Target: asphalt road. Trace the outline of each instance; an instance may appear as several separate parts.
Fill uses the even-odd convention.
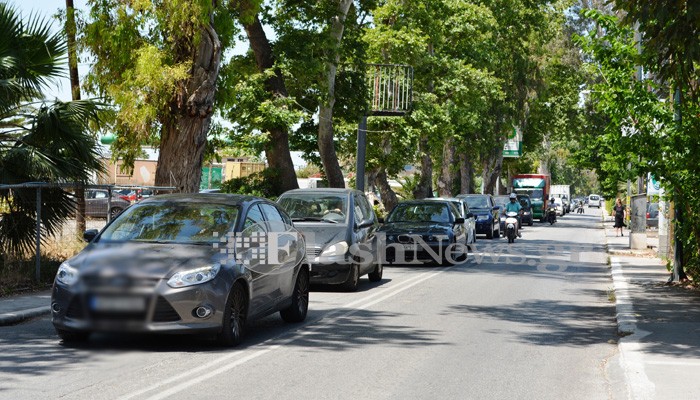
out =
[[[204,337],[94,335],[87,344],[75,347],[61,346],[48,317],[0,329],[0,399],[74,398],[79,399],[182,399],[205,398],[280,399],[592,399],[628,398],[619,367],[614,305],[607,296],[612,287],[598,211],[582,215],[569,214],[553,226],[538,223],[523,230],[523,237],[510,246],[505,239],[487,240],[480,235],[477,250],[464,264],[451,267],[423,266],[386,266],[382,283],[371,283],[364,277],[359,290],[351,294],[320,287],[312,292],[308,320],[301,325],[287,325],[276,315],[251,324],[245,344],[232,350],[215,347]]]

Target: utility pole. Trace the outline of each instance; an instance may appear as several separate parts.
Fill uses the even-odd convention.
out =
[[[681,228],[683,224],[683,212],[681,202],[681,197],[678,188],[674,188],[673,198],[674,206],[674,218],[675,222],[674,231],[674,265],[672,275],[669,281],[671,282],[675,281],[680,282],[687,280],[683,265],[683,245],[682,241]],[[680,83],[676,82],[676,86],[674,98],[674,119],[680,130],[682,123],[681,103],[682,99],[681,92]]]

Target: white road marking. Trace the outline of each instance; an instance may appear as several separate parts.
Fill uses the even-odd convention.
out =
[[[192,386],[212,378],[281,347],[327,326],[337,320],[345,318],[361,310],[366,309],[390,298],[420,283],[436,276],[452,267],[445,267],[430,272],[426,272],[407,279],[396,285],[387,293],[380,291],[350,302],[337,309],[328,312],[319,318],[304,325],[301,329],[308,327],[309,329],[294,333],[291,337],[283,338],[291,333],[289,331],[277,337],[269,339],[259,345],[262,349],[255,351],[238,351],[222,356],[188,371],[169,378],[158,383],[118,398],[124,400],[132,399],[176,382],[182,382],[147,398],[150,400],[163,399],[183,391]],[[225,363],[234,358],[239,358],[230,363]],[[317,324],[323,320],[323,325]],[[384,295],[376,299],[379,295]],[[223,363],[227,364],[218,366]]]
[[[620,332],[631,333],[631,335],[621,338],[618,346],[620,350],[620,363],[623,370],[631,399],[640,400],[653,399],[655,394],[655,384],[651,382],[646,374],[640,340],[651,333],[637,329],[634,309],[631,297],[629,293],[629,284],[623,273],[619,258],[612,257],[611,261],[612,273],[616,300],[617,318]]]

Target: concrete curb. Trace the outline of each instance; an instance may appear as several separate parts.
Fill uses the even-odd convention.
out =
[[[50,306],[43,306],[10,313],[0,314],[0,326],[14,325],[33,318],[39,317],[50,314]]]

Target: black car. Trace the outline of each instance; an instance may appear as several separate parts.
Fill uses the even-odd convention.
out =
[[[471,212],[476,216],[476,230],[477,234],[485,234],[488,239],[498,238],[500,235],[500,212],[491,195],[485,194],[463,194],[456,197],[466,199]]]
[[[306,242],[308,259],[311,266],[311,283],[342,285],[346,291],[353,291],[357,289],[360,277],[368,273],[369,281],[381,281],[383,272],[382,264],[377,261],[377,250],[375,233],[379,225],[373,209],[363,192],[351,189],[338,189],[321,188],[317,189],[297,189],[286,192],[279,197],[278,203],[287,211],[295,225],[304,235]]]
[[[532,213],[532,208],[531,201],[529,195],[525,194],[520,194],[516,196],[521,205],[523,213],[521,217],[522,225],[526,224],[529,226],[533,226],[534,220]]]
[[[94,331],[157,333],[214,333],[222,345],[236,345],[242,340],[247,322],[279,311],[286,322],[299,322],[305,319],[308,307],[309,274],[303,239],[293,228],[290,218],[279,206],[267,200],[249,196],[214,194],[180,194],[150,197],[128,208],[101,231],[89,230],[84,237],[91,242],[83,251],[60,266],[53,285],[51,302],[52,322],[59,336],[65,341],[84,340]]]
[[[442,201],[415,200],[398,203],[388,215],[385,222],[378,232],[379,240],[384,242],[381,248],[385,254],[381,256],[389,263],[404,263],[408,261],[423,261],[436,262],[443,265],[452,264],[466,259],[467,253],[467,236],[464,224],[464,219],[451,201],[447,200]]]

